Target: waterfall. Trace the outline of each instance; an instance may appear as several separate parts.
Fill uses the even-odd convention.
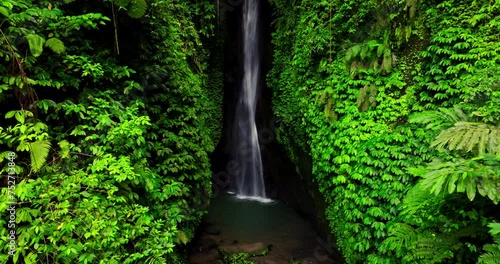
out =
[[[239,166],[239,170],[235,178],[236,193],[241,196],[248,197],[258,197],[265,198],[265,190],[263,178],[263,169],[256,125],[255,120],[256,104],[258,97],[258,86],[260,75],[260,61],[258,23],[258,0],[245,0],[243,8],[243,78],[238,97],[238,101],[236,106],[235,119],[233,130],[233,155]]]

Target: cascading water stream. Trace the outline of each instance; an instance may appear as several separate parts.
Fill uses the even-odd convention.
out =
[[[265,198],[265,190],[263,178],[263,168],[262,164],[257,130],[255,120],[256,105],[258,94],[258,84],[260,76],[260,59],[258,23],[258,0],[245,0],[243,11],[243,57],[244,61],[242,86],[237,103],[233,131],[233,155],[239,166],[239,171],[235,178],[236,192],[239,196],[261,198]]]

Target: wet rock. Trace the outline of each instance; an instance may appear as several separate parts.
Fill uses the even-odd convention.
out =
[[[218,247],[221,250],[230,254],[241,253],[255,254],[259,254],[267,251],[269,246],[268,245],[261,242],[258,242],[254,243],[243,243],[228,245],[222,245]]]
[[[223,263],[220,260],[218,251],[216,249],[212,249],[212,250],[194,253],[189,255],[188,263],[193,264],[207,264],[212,263],[214,264],[219,263]]]
[[[209,250],[212,249],[216,249],[218,245],[217,244],[215,240],[209,237],[202,237],[197,244],[199,251]]]

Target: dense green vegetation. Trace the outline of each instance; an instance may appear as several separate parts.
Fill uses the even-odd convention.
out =
[[[413,0],[367,1],[294,1],[270,0],[275,7],[274,60],[273,70],[268,77],[268,83],[274,91],[273,104],[279,121],[278,138],[294,161],[298,162],[301,153],[309,153],[313,160],[313,173],[328,204],[327,217],[339,248],[348,263],[477,263],[500,263],[500,233],[498,204],[500,191],[500,83],[499,72],[500,1],[447,0],[438,2]]]
[[[0,262],[32,263],[185,263],[186,246],[203,216],[211,190],[209,157],[221,135],[223,69],[220,39],[216,39],[217,9],[210,0],[159,1],[153,0],[58,1],[2,0],[0,6],[0,153],[1,171],[2,175],[0,214]],[[268,0],[274,7],[274,61],[266,82],[273,90],[273,107],[278,120],[277,138],[297,165],[304,152],[312,157],[313,174],[328,206],[325,216],[346,263],[500,263],[500,1],[460,0],[359,0],[331,1]],[[247,263],[248,254],[225,255],[224,263]],[[12,251],[11,238],[15,237],[16,251]]]
[[[184,263],[184,246],[192,237],[206,206],[205,200],[211,189],[208,153],[212,152],[221,133],[222,66],[215,58],[218,45],[214,37],[215,9],[209,1],[160,1],[124,0],[93,2],[73,1],[5,0],[0,2],[1,35],[0,96],[1,112],[0,141],[2,174],[8,174],[8,160],[17,170],[14,193],[17,201],[15,227],[8,226],[10,205],[3,201],[11,201],[7,176],[2,178],[2,202],[0,206],[0,262],[5,264],[9,257],[16,263]],[[14,256],[9,256],[10,231],[14,229],[17,247]]]

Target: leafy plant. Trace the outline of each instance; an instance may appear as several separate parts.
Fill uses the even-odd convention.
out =
[[[0,261],[19,263],[95,263],[185,263],[185,245],[194,235],[194,231],[205,211],[206,202],[192,193],[210,193],[210,167],[208,153],[213,150],[221,132],[222,79],[221,66],[210,68],[213,75],[208,75],[206,66],[218,60],[209,56],[207,46],[214,44],[212,21],[216,13],[208,1],[168,2],[123,1],[75,4],[70,1],[48,4],[25,0],[1,2],[1,53],[0,100],[6,120],[0,120],[0,145],[3,150],[16,151],[16,219],[17,251],[13,257],[2,251]],[[120,47],[128,56],[121,57],[113,50],[114,40],[107,37],[109,32],[124,26],[138,28],[127,33]],[[154,95],[141,77],[151,73],[150,69],[160,69],[162,94]],[[6,249],[10,230],[6,228],[6,204],[1,204],[0,248]],[[7,200],[6,182],[1,181],[1,196]],[[9,152],[1,152],[0,162],[4,162]],[[117,16],[117,12],[124,9],[130,16]]]
[[[347,263],[461,263],[478,261],[480,249],[488,238],[483,224],[495,218],[493,201],[497,201],[498,162],[496,155],[498,116],[498,65],[498,5],[492,2],[485,4],[478,1],[442,1],[437,3],[422,1],[324,1],[310,2],[273,0],[276,30],[273,34],[274,53],[273,68],[268,75],[268,84],[273,90],[273,107],[278,120],[277,137],[303,177],[313,177],[327,205],[325,215]],[[310,157],[312,164],[307,164],[305,155]],[[433,160],[441,160],[427,166]]]
[[[494,244],[489,244],[484,246],[483,248],[486,252],[479,257],[478,262],[478,263],[483,264],[489,264],[498,263],[500,260],[500,224],[498,223],[491,223],[488,225],[491,229],[490,228],[490,233],[494,238]]]

